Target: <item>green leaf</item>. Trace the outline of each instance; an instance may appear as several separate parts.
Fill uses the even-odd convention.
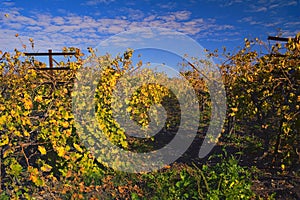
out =
[[[11,174],[15,176],[19,176],[23,169],[21,165],[20,164],[16,162],[13,162],[10,164]]]

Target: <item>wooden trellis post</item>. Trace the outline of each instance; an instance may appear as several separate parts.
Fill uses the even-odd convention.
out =
[[[50,50],[49,48],[48,52],[42,53],[25,53],[25,56],[48,56],[49,60],[49,67],[42,68],[38,67],[32,68],[35,70],[40,70],[44,71],[49,70],[51,76],[49,77],[53,80],[51,81],[55,80],[54,77],[52,77],[54,69],[55,70],[70,70],[70,67],[52,67],[54,66],[53,63],[54,62],[59,65],[53,58],[53,56],[69,56],[77,54],[74,52],[52,52],[51,48]],[[57,84],[65,84],[65,82],[58,81],[54,81],[56,85]],[[53,86],[54,88],[53,82],[45,82],[42,84],[49,84]]]
[[[49,68],[34,68],[37,70],[68,70],[71,68],[67,67],[60,67],[54,68],[53,65],[53,61],[57,63],[53,58],[53,56],[62,56],[71,55],[75,55],[75,52],[55,52],[54,54],[50,48],[47,53],[25,53],[25,56],[48,56],[49,58]]]

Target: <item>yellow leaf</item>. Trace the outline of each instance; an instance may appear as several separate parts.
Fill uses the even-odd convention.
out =
[[[25,137],[29,137],[30,135],[31,134],[27,131],[23,131],[25,132],[23,133]]]
[[[41,146],[38,146],[38,149],[42,155],[45,155],[47,153],[45,147]]]
[[[15,131],[14,134],[19,137],[21,136],[21,135],[20,131]]]
[[[34,184],[38,186],[42,186],[44,185],[44,181],[39,177],[39,172],[37,168],[34,168],[30,166],[28,168],[28,172],[30,172],[30,176],[29,178]]]
[[[70,137],[72,133],[72,130],[70,129],[66,129],[68,130],[64,130],[64,134],[68,137]]]
[[[238,108],[232,108],[230,109],[234,112],[237,112],[238,110]]]
[[[7,117],[4,115],[0,117],[0,125],[5,124],[6,120],[7,122]]]
[[[64,128],[68,128],[69,127],[69,123],[66,121],[62,123],[62,125]]]
[[[83,149],[80,147],[81,146],[74,143],[73,144],[74,148],[81,153],[83,152]]]
[[[30,119],[26,117],[22,117],[21,119],[22,123],[23,126],[30,125],[31,125],[31,123]]]
[[[14,153],[15,152],[11,149],[6,149],[8,150],[4,151],[3,156],[3,158],[5,158],[10,154]]]
[[[3,135],[0,139],[0,147],[8,144],[9,143],[9,139],[7,135]]]
[[[10,113],[12,117],[14,117],[16,113],[15,110],[12,109]]]
[[[47,172],[51,171],[52,167],[50,165],[46,164],[44,164],[41,168],[41,169],[43,172]]]
[[[249,76],[247,77],[248,81],[253,82],[253,77],[251,76]]]
[[[38,177],[36,175],[32,175],[31,173],[30,178],[30,180],[35,183],[38,181]]]
[[[43,99],[41,95],[39,95],[35,97],[35,101],[40,103],[40,101],[41,103]]]
[[[24,101],[24,105],[25,109],[29,110],[30,109],[33,107],[32,101],[29,99],[25,99]]]
[[[235,116],[235,113],[234,112],[229,114],[231,117]]]
[[[126,109],[127,112],[131,112],[132,111],[132,107],[130,106],[129,105]]]
[[[63,157],[65,154],[65,149],[62,147],[57,147],[57,150],[58,156]]]
[[[123,140],[122,139],[120,143],[123,148],[127,148],[128,146],[128,145],[127,141]]]
[[[63,91],[64,94],[67,94],[68,93],[68,89],[66,88],[64,88]]]

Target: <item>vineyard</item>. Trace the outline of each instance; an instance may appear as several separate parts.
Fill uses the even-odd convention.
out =
[[[115,171],[112,166],[107,165],[107,160],[113,159],[117,162],[121,158],[108,148],[98,153],[96,146],[105,146],[107,141],[127,151],[138,152],[147,152],[161,148],[172,140],[180,125],[180,107],[176,95],[160,84],[143,84],[127,99],[125,104],[114,104],[114,90],[120,78],[135,69],[135,79],[143,82],[157,78],[165,82],[170,79],[162,73],[155,73],[139,68],[140,64],[135,65],[132,60],[133,51],[129,50],[120,56],[114,58],[109,55],[96,56],[91,49],[87,59],[78,48],[64,48],[63,52],[70,54],[74,60],[58,63],[67,70],[37,70],[46,68],[46,64],[17,50],[12,53],[0,52],[0,199],[300,199],[300,33],[283,44],[278,42],[269,48],[260,39],[245,40],[245,45],[237,52],[233,54],[226,51],[206,51],[208,57],[219,60],[218,68],[225,86],[227,102],[226,119],[218,143],[209,155],[203,159],[198,158],[199,148],[205,136],[212,113],[211,108],[211,95],[202,72],[186,66],[181,73],[194,89],[201,114],[201,120],[195,140],[185,153],[174,163],[154,172],[136,173]],[[125,112],[141,127],[146,127],[151,123],[149,112],[152,105],[159,104],[167,111],[165,126],[157,135],[142,139],[130,136],[127,131],[135,132],[134,128],[120,126],[113,116],[112,104]],[[96,122],[108,140],[102,140],[96,133],[89,137],[79,134],[83,130],[90,132],[94,128],[88,125],[83,126],[76,124],[75,117],[87,117],[76,113],[88,108],[95,110]],[[73,88],[89,91],[88,78],[78,76],[78,72],[88,59],[93,64],[86,67],[96,71],[88,76],[100,76],[99,82],[92,84],[96,92],[91,96],[83,91],[79,99]],[[180,85],[176,78],[168,83],[178,85],[178,94],[184,94],[185,87]],[[81,98],[89,98],[97,102],[92,106]],[[191,66],[196,66],[204,61],[195,59]],[[152,112],[151,117],[159,120],[159,114]],[[81,78],[81,86],[75,83]],[[74,112],[74,100],[78,108]],[[106,157],[96,157],[104,153]],[[123,88],[130,88],[124,83]],[[85,148],[89,145],[96,148]]]

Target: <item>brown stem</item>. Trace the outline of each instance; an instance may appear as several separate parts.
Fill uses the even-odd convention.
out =
[[[22,154],[23,154],[26,161],[27,167],[29,167],[30,166],[28,158],[24,150],[24,146],[22,145],[21,144],[21,148]]]
[[[283,119],[283,117],[280,122],[279,131],[279,133],[277,135],[275,147],[275,151],[274,152],[275,156],[277,156],[279,152],[280,143],[281,141],[281,137],[283,130],[282,131],[283,121],[284,123]]]

